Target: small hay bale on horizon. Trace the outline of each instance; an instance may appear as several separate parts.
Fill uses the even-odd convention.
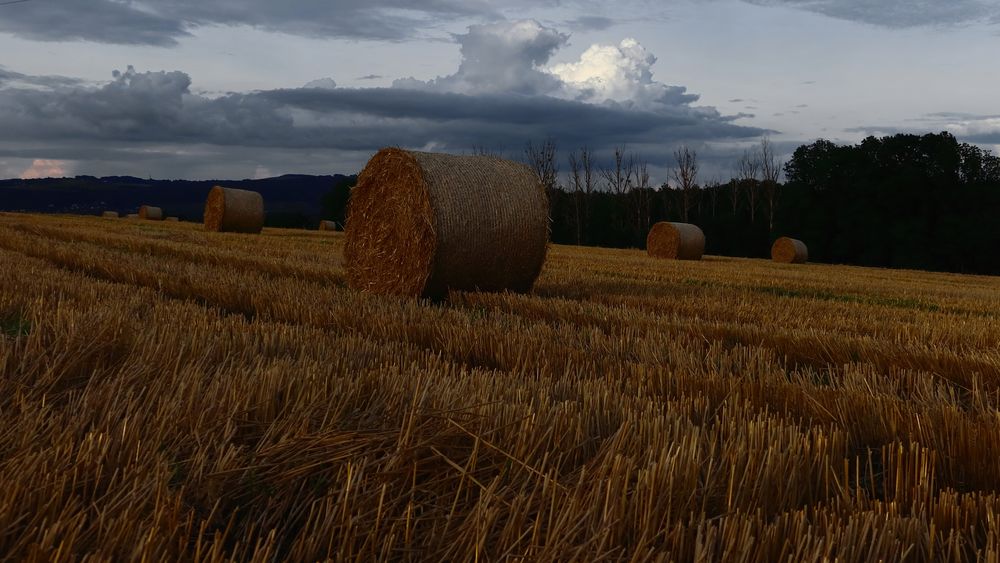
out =
[[[163,219],[164,215],[162,209],[158,207],[144,205],[140,207],[138,214],[140,218],[147,220],[154,220],[158,221]]]
[[[265,216],[263,199],[260,193],[253,191],[215,186],[210,191],[207,197],[204,214],[204,226],[206,230],[217,232],[226,232],[256,234],[260,233],[263,227]]]
[[[138,219],[140,218],[139,214],[129,214],[124,218],[129,219]]]
[[[120,216],[118,212],[114,211],[104,211],[101,216],[103,218],[112,218],[116,219],[120,218]]]
[[[788,237],[780,237],[773,243],[771,251],[772,260],[779,263],[794,264],[805,264],[808,260],[808,251],[807,247],[802,241]]]
[[[318,230],[323,231],[339,231],[338,226],[335,221],[325,220],[321,220],[319,224]]]
[[[434,298],[446,297],[450,290],[530,292],[545,260],[549,235],[548,199],[537,174],[526,165],[489,156],[460,156],[385,148],[374,155],[360,174],[349,203],[344,258],[348,284],[352,288],[371,293]]]
[[[164,219],[165,222],[179,222],[179,218],[175,216],[169,216],[165,218]]]
[[[703,232],[698,226],[687,223],[665,222],[658,222],[652,226],[647,236],[647,252],[649,256],[664,259],[689,260],[701,260],[705,247],[705,237]]]

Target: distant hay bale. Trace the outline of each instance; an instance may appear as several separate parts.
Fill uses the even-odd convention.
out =
[[[336,231],[338,230],[336,222],[327,220],[320,221],[318,230],[323,231]]]
[[[175,216],[169,216],[164,219],[164,221],[169,222],[179,222],[179,218]]]
[[[704,254],[705,244],[705,237],[703,231],[697,226],[689,223],[657,222],[650,230],[647,237],[647,251],[649,255],[656,258],[686,260],[700,260]]]
[[[120,218],[120,216],[118,212],[114,211],[106,211],[102,213],[101,217],[104,218],[112,218],[116,219]]]
[[[545,261],[549,232],[548,199],[536,173],[523,164],[488,156],[457,156],[386,148],[374,155],[360,175],[349,204],[344,259],[349,287],[373,293],[438,298],[446,296],[449,290],[511,291],[529,292]]]
[[[210,190],[206,203],[204,215],[204,226],[208,231],[223,232],[248,233],[254,234],[260,233],[263,227],[265,217],[263,197],[258,192],[215,186]]]
[[[161,208],[150,206],[144,205],[140,207],[138,214],[140,218],[148,220],[162,220],[164,216]]]
[[[787,237],[781,237],[776,240],[772,246],[771,252],[772,260],[779,263],[796,264],[802,264],[808,262],[808,251],[806,246],[802,241]]]
[[[128,214],[127,216],[126,214],[126,219],[138,219],[140,218],[139,214]]]

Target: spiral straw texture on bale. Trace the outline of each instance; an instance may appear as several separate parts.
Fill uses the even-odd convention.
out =
[[[164,216],[161,208],[145,205],[140,207],[138,214],[140,218],[148,220],[162,220]]]
[[[351,194],[344,255],[349,286],[374,293],[436,298],[445,297],[449,290],[511,291],[529,292],[542,268],[547,249],[549,226],[547,197],[537,175],[525,165],[493,157],[445,155],[389,148],[379,151],[367,164]]]
[[[325,220],[321,220],[319,226],[319,231],[334,231],[338,230],[337,227],[337,223],[333,221]]]
[[[808,251],[806,246],[802,241],[787,237],[780,237],[773,243],[771,251],[772,260],[779,263],[798,264],[802,264],[808,262]]]
[[[261,194],[252,191],[216,186],[210,190],[206,203],[204,215],[204,225],[207,230],[221,232],[249,233],[253,234],[260,233],[263,227],[265,216],[263,199]]]
[[[114,218],[116,219],[120,217],[119,213],[114,211],[106,211],[101,214],[102,218]]]
[[[704,254],[705,244],[705,237],[703,231],[697,226],[689,223],[657,222],[650,230],[647,237],[647,251],[649,255],[656,258],[686,260],[700,260]]]

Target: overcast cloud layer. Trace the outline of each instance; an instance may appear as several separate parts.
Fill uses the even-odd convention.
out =
[[[128,169],[133,154],[150,146],[185,154],[184,146],[214,146],[203,158],[229,158],[245,163],[265,149],[329,151],[342,154],[367,155],[387,145],[453,152],[470,151],[477,147],[519,153],[526,142],[553,138],[566,147],[589,146],[600,153],[609,153],[615,144],[627,144],[663,158],[672,144],[756,138],[764,129],[734,123],[747,115],[723,115],[713,108],[695,105],[699,97],[678,86],[670,86],[654,81],[650,69],[657,59],[634,40],[591,48],[576,62],[548,67],[551,56],[568,41],[566,35],[531,20],[471,26],[458,40],[464,57],[455,73],[431,80],[399,79],[390,88],[341,88],[330,78],[314,80],[302,87],[227,94],[213,97],[192,93],[192,77],[182,71],[115,70],[112,81],[93,87],[66,78],[32,76],[6,69],[0,75],[0,156],[21,157],[40,147],[49,170],[53,160],[92,160],[99,149],[107,152],[100,159]],[[338,171],[318,163],[324,172]],[[196,161],[197,154],[180,157]]]
[[[397,41],[434,33],[435,27],[445,22],[472,18],[497,20],[524,7],[541,8],[553,6],[591,10],[600,4],[587,0],[504,0],[301,0],[293,2],[278,2],[271,0],[245,0],[238,2],[215,0],[159,0],[155,1],[85,0],[33,0],[33,5],[5,10],[0,20],[0,31],[36,40],[49,41],[81,40],[121,44],[173,45],[204,25],[249,26],[296,35]],[[905,27],[962,23],[1000,18],[1000,4],[993,0],[741,0],[755,5],[782,6],[811,11],[838,18],[889,27]],[[588,13],[566,21],[577,26],[594,29],[608,28],[616,18]],[[626,17],[649,3],[638,0],[624,0],[616,3],[620,16]],[[710,3],[716,0],[692,0]]]
[[[586,145],[605,155],[625,142],[665,174],[673,149],[685,143],[698,149],[707,175],[725,175],[741,148],[768,133],[785,153],[820,136],[848,143],[870,133],[953,131],[961,140],[1000,147],[1000,109],[986,92],[1000,90],[994,54],[1000,41],[1000,0],[623,0],[614,4],[593,0],[306,0],[289,4],[265,0],[34,0],[0,7],[0,52],[15,53],[0,60],[0,176],[88,173],[201,178],[293,173],[355,172],[375,150],[386,145],[459,152],[481,147],[520,157],[526,142],[555,138],[564,150]]]

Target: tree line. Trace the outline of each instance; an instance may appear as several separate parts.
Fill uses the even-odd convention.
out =
[[[610,158],[601,163],[587,146],[561,154],[554,139],[526,144],[521,158],[537,172],[550,197],[551,241],[561,244],[644,249],[647,232],[658,220],[696,223],[706,233],[706,253],[725,256],[768,257],[772,242],[781,235],[801,239],[808,245],[810,261],[1000,275],[1000,163],[999,157],[944,132],[936,134],[869,137],[855,145],[839,145],[823,139],[797,148],[786,163],[779,160],[772,142],[765,137],[734,160],[731,179],[703,178],[696,151],[684,145],[674,151],[667,181],[653,183],[648,162],[624,145],[615,148]],[[327,217],[344,222],[351,184],[343,183],[324,200]],[[501,156],[498,152],[475,146],[475,154]]]
[[[772,241],[786,235],[806,241],[811,261],[1000,275],[1000,226],[995,218],[1000,211],[1000,158],[973,145],[958,142],[949,132],[922,135],[901,134],[864,139],[860,144],[842,146],[823,139],[797,148],[786,164],[781,162],[767,137],[737,157],[730,180],[700,179],[697,152],[683,145],[674,151],[669,181],[654,185],[650,180],[648,162],[624,146],[616,148],[609,162],[599,166],[591,149],[579,148],[560,158],[554,140],[525,146],[524,160],[537,171],[550,196],[553,243],[644,248],[649,227],[657,221],[693,222],[706,233],[708,254],[753,257],[768,257]],[[560,161],[566,165],[565,174],[560,174]]]

